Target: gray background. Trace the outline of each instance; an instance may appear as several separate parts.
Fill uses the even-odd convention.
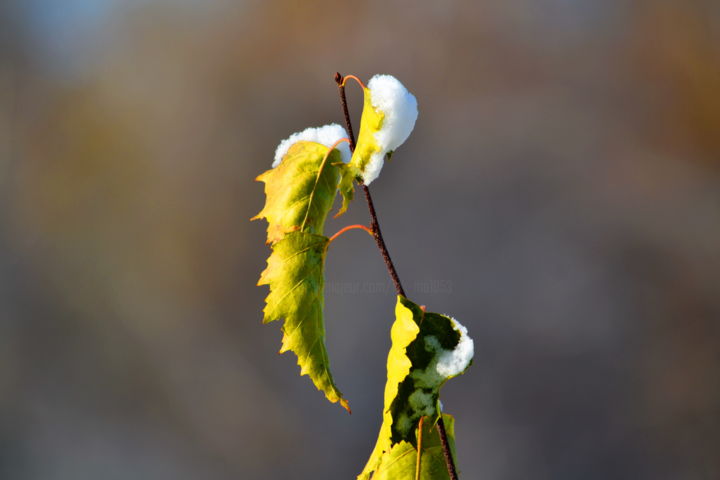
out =
[[[463,1],[66,1],[10,0],[0,10],[0,479],[292,479],[355,478],[369,455],[378,429],[394,295],[372,239],[355,230],[334,243],[328,257],[326,311],[329,350],[336,380],[354,408],[352,416],[327,402],[298,371],[293,354],[279,355],[280,324],[260,325],[265,289],[254,286],[267,258],[263,223],[247,221],[263,206],[262,186],[252,179],[270,166],[276,144],[293,131],[342,119],[332,74],[337,70],[367,79],[375,73],[394,73],[417,96],[421,112],[414,132],[372,186],[383,230],[410,298],[434,311],[451,313],[469,328],[477,349],[473,367],[442,390],[445,409],[456,416],[459,464],[463,479],[720,479],[720,94],[720,12],[716,1]],[[357,200],[344,218],[329,222],[327,233],[368,219],[364,204]],[[351,85],[348,96],[356,123],[362,106],[361,92]]]

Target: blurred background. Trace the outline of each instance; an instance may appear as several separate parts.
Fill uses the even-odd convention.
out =
[[[420,114],[414,133],[371,186],[384,234],[410,299],[459,318],[475,339],[475,365],[443,389],[444,408],[457,418],[458,461],[463,479],[720,479],[720,4],[715,1],[508,0],[504,1],[372,1],[6,0],[0,8],[0,479],[352,479],[364,466],[379,430],[394,292],[372,240],[360,231],[346,233],[329,251],[325,316],[333,371],[354,412],[350,415],[327,401],[299,371],[293,354],[278,355],[281,324],[261,325],[265,287],[254,286],[268,256],[264,223],[248,221],[264,204],[263,186],[252,179],[270,166],[277,142],[297,130],[343,120],[332,75],[337,71],[367,79],[376,73],[393,73],[419,98]],[[368,222],[365,204],[358,198],[345,217],[328,223],[328,235],[349,223]],[[360,89],[350,84],[348,101],[357,126],[362,100]]]

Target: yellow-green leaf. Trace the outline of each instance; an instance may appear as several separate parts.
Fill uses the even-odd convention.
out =
[[[444,480],[450,478],[448,472],[437,427],[430,417],[425,417],[422,426],[422,434],[418,433],[418,446],[406,441],[397,442],[387,453],[382,456],[376,469],[372,474],[372,480]],[[443,414],[443,419],[446,430],[448,441],[453,457],[455,457],[454,424],[454,419],[451,415]],[[418,453],[421,459],[418,465]],[[421,427],[417,426],[418,431]]]
[[[363,87],[364,103],[357,143],[349,164],[361,177],[367,186],[378,177],[383,167],[384,162],[398,147],[404,143],[412,131],[418,115],[417,100],[396,78],[390,75],[375,75],[370,80],[367,87]]]
[[[268,265],[261,275],[258,285],[270,285],[270,292],[266,299],[266,306],[264,310],[264,322],[284,319],[281,354],[291,349],[297,356],[302,375],[308,375],[319,390],[323,391],[330,402],[340,402],[343,407],[349,410],[348,404],[335,384],[329,369],[329,361],[325,344],[325,332],[323,314],[324,263],[328,241],[327,237],[301,231],[295,231],[286,234],[283,238],[272,245],[272,253],[268,260]]]
[[[373,161],[382,161],[382,158],[376,159],[379,154],[384,158],[385,153],[382,147],[377,140],[375,135],[382,127],[385,116],[383,112],[373,106],[371,92],[366,86],[364,89],[364,103],[357,142],[349,166],[352,169],[363,177],[369,164]]]
[[[300,141],[292,145],[278,166],[263,173],[256,179],[265,183],[266,203],[261,212],[251,220],[265,218],[268,222],[267,243],[273,243],[281,239],[288,232],[299,230],[322,235],[325,222],[338,190],[338,183],[342,164],[339,152],[335,149],[328,156],[328,147],[314,142]]]
[[[316,142],[298,141],[289,148],[279,165],[259,176],[258,180],[265,182],[266,203],[263,209],[254,219],[265,218],[268,222],[267,242],[273,249],[266,270],[262,273],[258,285],[268,285],[270,290],[264,311],[264,322],[284,320],[281,353],[290,350],[296,354],[302,375],[308,375],[319,390],[323,391],[330,402],[339,402],[349,411],[348,404],[336,386],[331,375],[325,341],[323,311],[324,261],[329,239],[322,235],[325,222],[338,190],[340,172],[343,166],[338,152]]]
[[[464,372],[470,363],[473,351],[472,340],[467,336],[466,331],[458,322],[445,315],[428,312],[402,296],[398,296],[395,313],[396,318],[391,330],[392,345],[388,356],[383,418],[376,445],[359,479],[364,480],[378,478],[381,466],[405,451],[402,445],[406,444],[417,450],[417,429],[420,418],[425,417],[432,423],[440,417],[439,390],[448,379]],[[395,476],[386,478],[415,479],[409,472],[407,476]]]

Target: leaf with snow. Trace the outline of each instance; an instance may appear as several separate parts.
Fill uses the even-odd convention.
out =
[[[375,75],[364,89],[364,104],[357,143],[349,165],[349,176],[359,175],[367,186],[378,177],[383,166],[385,157],[391,155],[394,150],[404,143],[414,128],[418,113],[416,98],[394,77],[390,75]]]
[[[392,347],[388,355],[383,420],[376,445],[365,468],[358,479],[363,480],[378,478],[381,466],[388,463],[391,456],[396,454],[397,445],[406,443],[417,449],[417,430],[420,417],[426,417],[432,424],[440,417],[439,390],[447,380],[463,373],[471,363],[474,351],[474,345],[465,328],[453,318],[441,314],[426,312],[420,307],[402,296],[398,296],[395,313],[396,318],[391,330]],[[416,478],[409,476],[393,478]]]
[[[270,290],[264,311],[264,323],[284,318],[282,347],[280,353],[290,350],[296,354],[302,375],[308,374],[316,387],[322,391],[331,402],[338,402],[349,411],[348,404],[336,386],[330,372],[325,340],[323,312],[324,261],[329,240],[323,234],[324,224],[338,190],[338,183],[342,166],[342,150],[334,149],[328,153],[329,145],[301,139],[309,138],[333,145],[344,131],[330,126],[330,128],[310,129],[292,136],[278,147],[275,166],[257,178],[265,183],[266,203],[263,209],[254,219],[265,218],[268,222],[267,242],[271,245],[272,253],[257,285],[268,285]]]
[[[336,163],[340,162],[341,156],[337,149],[333,150],[326,159],[329,147],[319,143],[307,141],[297,141],[288,147],[276,166],[257,177],[257,180],[265,183],[266,202],[264,208],[252,220],[264,218],[268,221],[267,243],[273,243],[281,239],[288,232],[298,230],[319,234],[323,234],[324,224],[331,208],[337,191],[341,168]]]
[[[273,168],[279,165],[290,148],[298,142],[302,141],[318,143],[329,148],[336,144],[340,140],[348,137],[347,131],[341,126],[335,123],[331,123],[320,127],[310,127],[300,132],[294,133],[280,143],[276,149],[274,160],[272,166]],[[350,160],[351,154],[348,143],[342,143],[336,146],[340,153],[342,161],[347,164]]]

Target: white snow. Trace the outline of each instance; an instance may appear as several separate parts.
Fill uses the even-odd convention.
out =
[[[460,333],[460,338],[456,347],[452,350],[443,350],[440,354],[436,367],[436,371],[443,377],[448,378],[462,373],[468,366],[474,355],[474,343],[467,333],[467,329],[455,319],[450,317],[454,329]]]
[[[435,336],[430,335],[424,336],[425,348],[427,352],[434,354],[434,357],[426,369],[422,370],[414,370],[411,374],[416,386],[420,388],[438,388],[444,381],[465,371],[474,355],[474,343],[467,333],[467,329],[455,319],[446,315],[451,322],[453,327],[460,335],[458,343],[453,350],[446,350],[442,348],[440,342]]]
[[[315,142],[324,145],[329,148],[333,146],[338,140],[349,137],[346,131],[340,124],[333,123],[319,127],[311,127],[291,135],[286,139],[280,142],[276,150],[273,164],[273,168],[280,164],[283,158],[292,145],[299,141],[306,141]],[[340,152],[343,162],[348,163],[351,157],[351,153],[347,142],[343,142],[335,148]]]
[[[368,84],[372,106],[384,114],[384,118],[380,130],[374,133],[374,137],[381,150],[373,153],[363,172],[363,179],[365,184],[369,184],[378,177],[383,166],[385,156],[404,143],[412,131],[418,115],[417,100],[396,78],[390,75],[379,74],[372,77]]]

